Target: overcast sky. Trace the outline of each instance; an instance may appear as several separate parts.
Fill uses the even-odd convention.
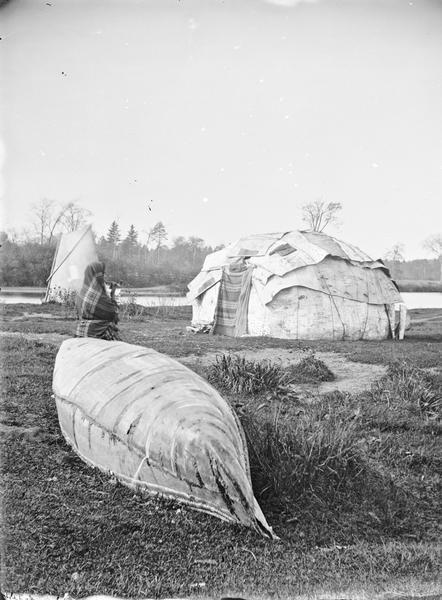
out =
[[[132,222],[143,240],[154,223],[162,219],[170,237],[198,235],[210,243],[229,242],[244,234],[302,228],[300,206],[319,198],[344,204],[341,228],[327,230],[378,258],[396,242],[404,242],[407,257],[426,256],[420,245],[427,236],[442,230],[442,2],[438,0],[339,0],[307,1],[273,0],[11,0],[1,10],[3,180],[4,190],[3,228],[21,229],[29,224],[31,203],[46,197],[62,203],[74,200],[93,211],[95,230],[103,234],[115,218],[125,233]]]

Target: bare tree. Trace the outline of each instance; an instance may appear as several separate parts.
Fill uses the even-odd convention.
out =
[[[440,265],[440,281],[442,281],[442,233],[437,233],[439,234],[434,234],[425,239],[422,245],[423,245],[424,249],[435,255],[439,261]]]
[[[197,252],[203,247],[204,241],[202,238],[194,236],[190,236],[192,237],[189,237],[189,244],[192,250],[192,265],[196,264],[195,263],[196,257]]]
[[[439,258],[442,254],[442,233],[434,234],[428,237],[423,243],[423,247],[428,251],[434,254]]]
[[[152,240],[152,229],[147,232],[147,236],[146,240],[145,245],[148,251]],[[146,233],[146,230],[143,230],[144,233]]]
[[[163,223],[160,221],[158,221],[149,232],[150,238],[156,246],[157,258],[157,264],[159,264],[160,252],[163,243],[167,238],[167,232],[165,227]]]
[[[392,246],[390,250],[387,251],[384,257],[386,260],[402,262],[404,261],[404,255],[403,257],[404,248],[405,250],[404,244],[398,242]]]
[[[342,209],[342,204],[338,202],[330,202],[326,203],[323,199],[318,199],[313,202],[302,206],[303,220],[307,225],[310,230],[317,232],[322,232],[328,225],[337,223],[338,219],[337,215]]]
[[[65,210],[65,207],[59,208],[54,201],[43,197],[38,203],[34,203],[31,208],[32,212],[35,216],[34,227],[37,233],[40,244],[51,243],[57,228],[61,225]]]
[[[91,211],[82,207],[74,202],[68,202],[64,207],[64,213],[62,217],[62,223],[64,228],[67,232],[71,232],[76,231],[86,225],[88,220],[92,215]]]
[[[12,243],[17,244],[21,242],[26,242],[31,241],[31,235],[29,231],[25,229],[19,232],[14,228],[9,228],[5,232],[9,241]]]

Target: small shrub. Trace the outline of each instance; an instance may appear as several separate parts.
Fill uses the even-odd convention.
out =
[[[253,395],[269,393],[280,398],[294,395],[292,384],[297,383],[318,383],[324,381],[333,381],[336,377],[323,361],[317,358],[313,353],[309,354],[297,364],[289,367],[284,367],[280,364],[269,361],[255,361],[233,354],[224,354],[216,357],[216,361],[208,369],[208,379],[212,384],[221,389],[235,394],[246,395]]]
[[[48,303],[56,304],[60,304],[64,309],[64,315],[66,319],[69,316],[77,316],[76,302],[77,294],[75,290],[64,288],[60,286],[55,286],[50,289],[49,299],[48,297]]]
[[[289,367],[287,370],[291,377],[293,383],[317,383],[327,381],[335,381],[335,375],[322,360],[317,358],[314,353],[310,353],[298,363]]]
[[[119,312],[120,318],[124,319],[128,319],[139,318],[143,316],[145,307],[138,304],[137,301],[137,296],[134,292],[130,292],[127,299],[123,302],[119,303]]]
[[[373,384],[370,394],[372,401],[381,402],[392,410],[399,408],[404,409],[413,414],[419,414],[427,416],[440,417],[442,402],[441,388],[436,381],[435,377],[422,369],[413,366],[404,361],[390,364],[385,376]]]
[[[264,393],[269,393],[280,396],[290,394],[290,388],[291,378],[284,368],[277,364],[269,361],[260,361],[246,360],[245,357],[229,354],[224,354],[216,357],[216,361],[208,368],[208,380],[217,387],[232,393],[246,395],[252,395]]]

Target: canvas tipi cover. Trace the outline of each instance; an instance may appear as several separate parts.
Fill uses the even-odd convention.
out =
[[[193,307],[192,327],[209,329],[214,333],[235,336],[250,335],[297,339],[383,339],[395,334],[395,305],[403,302],[397,287],[382,261],[372,259],[358,248],[322,233],[306,231],[290,231],[292,232],[252,235],[207,256],[201,271],[189,285],[188,297]]]
[[[90,263],[98,260],[97,254],[92,232],[90,226],[79,230],[68,233],[61,234],[54,257],[51,272],[48,279],[45,301],[56,300],[66,291],[79,291],[82,285],[85,268]]]

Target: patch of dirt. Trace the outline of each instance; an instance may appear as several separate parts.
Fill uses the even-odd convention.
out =
[[[24,312],[23,314],[18,316],[14,316],[7,320],[13,321],[17,321],[26,320],[30,318],[56,319],[60,319],[60,317],[61,316],[48,313],[32,313]]]
[[[293,388],[303,395],[309,396],[313,394],[332,392],[336,390],[356,394],[368,389],[372,384],[386,373],[387,368],[381,365],[361,363],[349,361],[345,356],[332,352],[315,352],[315,356],[326,364],[336,377],[334,381],[315,384],[294,384]],[[307,354],[301,350],[267,348],[263,349],[232,352],[249,360],[279,362],[284,367],[300,362]],[[177,359],[187,366],[197,365],[207,366],[213,362],[220,353],[208,353],[202,356],[190,355]]]

